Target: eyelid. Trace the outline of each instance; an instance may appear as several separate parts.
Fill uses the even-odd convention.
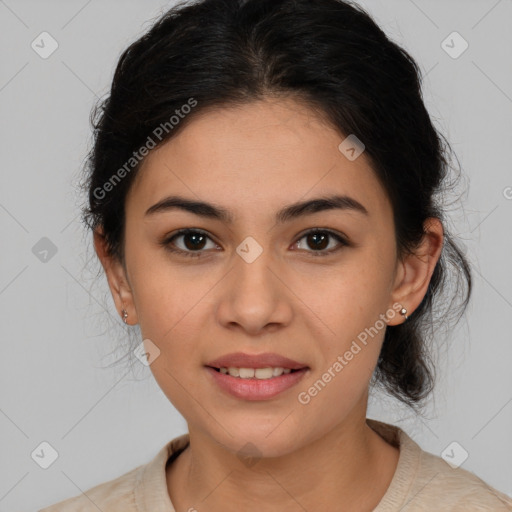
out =
[[[347,237],[343,234],[328,228],[314,227],[316,228],[309,228],[297,236],[297,240],[292,244],[295,245],[303,238],[308,235],[318,233],[325,233],[335,239],[338,243],[338,247],[328,250],[315,251],[313,250],[306,250],[305,252],[310,254],[312,256],[317,257],[328,256],[332,254],[336,253],[344,247],[352,246]]]
[[[202,254],[208,252],[204,250],[196,251],[186,251],[172,246],[172,242],[177,238],[184,235],[192,233],[200,234],[211,240],[214,244],[218,245],[208,232],[200,228],[183,228],[178,230],[170,235],[166,236],[160,241],[160,245],[161,245],[168,251],[172,253],[177,253],[186,256],[194,257],[198,257]]]
[[[348,245],[350,244],[348,237],[342,233],[332,229],[328,228],[316,227],[312,227],[314,228],[309,228],[300,233],[297,237],[297,241],[307,235],[317,233],[317,232],[330,234],[334,238],[338,239],[342,242]]]
[[[318,233],[326,233],[337,241],[339,246],[333,249],[316,251],[312,250],[306,250],[305,252],[313,256],[327,256],[339,251],[343,247],[353,245],[345,235],[329,228],[315,227],[306,229],[298,235],[292,246],[296,245],[301,239],[308,235]],[[172,253],[177,253],[185,256],[194,257],[199,257],[208,252],[207,250],[191,251],[185,251],[172,246],[172,241],[180,236],[192,233],[202,234],[203,235],[217,245],[219,245],[210,235],[208,232],[200,228],[182,228],[170,235],[164,237],[160,244],[167,250]]]

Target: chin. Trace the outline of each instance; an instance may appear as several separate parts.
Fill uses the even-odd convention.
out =
[[[256,459],[263,457],[267,458],[284,456],[293,452],[302,446],[300,434],[304,435],[304,429],[299,429],[296,425],[290,424],[285,421],[280,424],[286,414],[277,421],[258,421],[255,417],[253,420],[246,418],[237,423],[222,424],[226,430],[217,427],[215,433],[210,432],[211,436],[226,449],[242,458],[247,457]]]

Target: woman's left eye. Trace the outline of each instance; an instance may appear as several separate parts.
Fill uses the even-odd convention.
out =
[[[206,240],[211,240],[207,233],[201,230],[188,228],[179,231],[172,236],[160,242],[168,251],[190,257],[199,257],[205,248]],[[306,239],[306,243],[315,250],[306,252],[312,252],[312,256],[326,256],[335,252],[344,246],[348,246],[349,242],[342,236],[329,230],[317,228],[309,231],[302,235],[293,245],[301,249],[299,246],[301,240]],[[334,239],[338,244],[328,250],[325,249],[329,247],[329,239]],[[182,248],[176,247],[175,240],[182,238]],[[218,247],[212,240],[213,248]]]
[[[294,245],[300,244],[300,240],[306,238],[308,246],[311,246],[317,250],[311,251],[313,256],[327,256],[339,250],[341,247],[349,245],[348,241],[342,236],[329,230],[315,229],[316,230],[311,230],[303,235]],[[325,250],[329,245],[329,238],[336,240],[339,246],[335,246],[329,250]]]

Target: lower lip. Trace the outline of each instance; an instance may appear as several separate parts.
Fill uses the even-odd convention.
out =
[[[276,377],[268,379],[258,379],[254,378],[244,379],[230,376],[229,374],[224,374],[210,367],[206,367],[207,370],[221,389],[232,396],[247,400],[266,400],[274,397],[297,384],[304,376],[308,369],[306,368]]]

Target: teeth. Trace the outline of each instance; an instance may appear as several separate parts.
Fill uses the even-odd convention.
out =
[[[233,376],[234,377],[239,377],[239,369],[234,367],[229,367],[228,370],[229,375]]]
[[[255,374],[255,370],[251,368],[239,368],[238,370],[240,379],[241,378],[253,378]]]
[[[273,376],[278,376],[282,374],[284,370],[282,367],[276,367],[274,368],[273,369]]]
[[[283,374],[287,374],[291,372],[291,369],[287,368],[277,367],[270,367],[254,369],[255,368],[243,368],[231,367],[227,368],[223,367],[219,371],[224,374],[229,374],[230,376],[237,377],[244,379],[254,378],[263,380],[268,379],[279,376]]]

